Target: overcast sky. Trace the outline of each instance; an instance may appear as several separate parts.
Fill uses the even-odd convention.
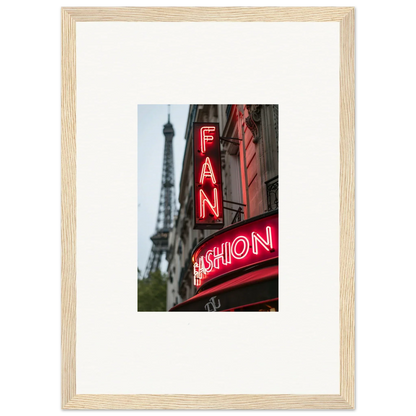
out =
[[[138,267],[144,273],[151,248],[151,242],[150,237],[155,231],[161,184],[164,146],[163,125],[167,123],[168,105],[138,105]],[[176,200],[179,194],[179,183],[185,146],[185,131],[188,113],[189,105],[170,105],[170,120],[173,125],[175,132],[173,143],[175,179]],[[166,267],[165,261],[162,266]]]

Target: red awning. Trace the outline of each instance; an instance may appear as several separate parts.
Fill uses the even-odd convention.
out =
[[[278,265],[264,268],[246,273],[238,277],[229,280],[201,292],[189,299],[171,308],[170,311],[204,311],[204,305],[214,297],[217,298],[214,303],[221,303],[221,298],[223,299],[222,303],[223,307],[217,310],[229,309],[232,307],[239,307],[244,300],[250,297],[250,291],[253,295],[253,298],[248,300],[245,304],[250,304],[262,300],[266,300],[277,297],[277,287]],[[267,284],[268,281],[276,280],[276,284]],[[248,287],[249,291],[246,290]]]

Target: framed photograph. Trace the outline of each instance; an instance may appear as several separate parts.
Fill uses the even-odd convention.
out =
[[[62,408],[67,409],[353,409],[355,401],[354,276],[355,255],[354,68],[354,8],[342,8],[62,8]],[[206,314],[202,312],[240,312]]]

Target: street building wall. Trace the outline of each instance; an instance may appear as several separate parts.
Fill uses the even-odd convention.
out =
[[[169,236],[167,300],[167,310],[191,297],[197,292],[193,283],[193,272],[191,256],[193,248],[202,240],[215,232],[215,230],[193,230],[193,175],[192,152],[192,126],[194,122],[219,122],[220,136],[227,139],[221,141],[221,152],[223,192],[224,201],[224,206],[233,210],[224,210],[225,227],[237,222],[257,216],[265,212],[278,208],[278,105],[190,105],[185,137],[186,145],[182,167],[179,194],[180,207],[172,231]]]

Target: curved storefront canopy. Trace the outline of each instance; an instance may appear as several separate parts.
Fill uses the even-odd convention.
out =
[[[242,275],[226,281],[215,286],[200,292],[186,301],[173,307],[171,311],[206,311],[210,312],[217,311],[227,311],[241,309],[248,306],[267,304],[266,310],[276,310],[268,306],[271,304],[277,304],[278,298],[278,264],[253,271],[249,271]],[[263,310],[259,307],[251,310]]]

